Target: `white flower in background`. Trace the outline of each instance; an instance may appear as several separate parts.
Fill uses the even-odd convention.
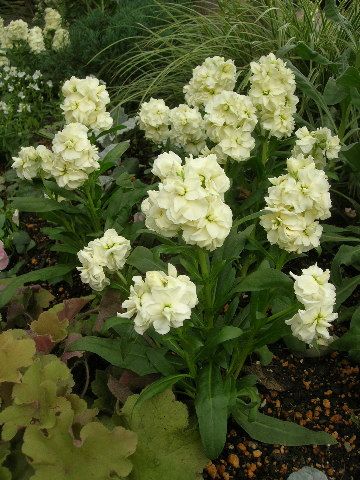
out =
[[[205,127],[203,119],[198,109],[190,107],[186,104],[182,104],[177,107],[170,110],[169,117],[171,126],[170,135],[170,139],[173,144],[179,147],[183,147],[186,152],[190,154],[197,155],[205,146],[206,135],[205,134]]]
[[[104,234],[103,237],[90,241],[86,247],[78,252],[77,257],[83,266],[77,268],[80,273],[80,276],[83,283],[88,283],[93,290],[100,291],[111,283],[107,275],[123,268],[131,248],[130,241],[123,237],[117,234],[116,229],[107,229]]]
[[[232,226],[232,215],[231,210],[223,201],[224,193],[230,188],[230,182],[224,171],[219,165],[215,154],[197,158],[190,157],[185,160],[185,164],[181,165],[181,159],[173,152],[160,155],[154,162],[153,173],[161,178],[158,191],[148,191],[148,198],[143,201],[141,208],[145,216],[145,224],[149,229],[167,237],[172,237],[181,232],[186,243],[198,245],[209,250],[213,250],[222,245]]]
[[[134,327],[136,332],[142,335],[147,329],[153,326],[156,332],[162,335],[167,334],[171,328],[178,328],[183,326],[184,321],[190,319],[192,310],[198,302],[195,284],[185,275],[178,275],[176,269],[173,265],[168,264],[168,275],[160,271],[148,271],[144,278],[137,276],[132,277],[134,284],[130,289],[130,294],[129,299],[123,302],[122,307],[128,311],[122,313],[118,313],[118,316],[124,318],[130,318],[134,317]]]
[[[14,211],[11,219],[13,223],[17,226],[19,226],[19,211],[20,210],[16,209]]]
[[[48,172],[46,168],[48,162],[50,162],[52,158],[52,152],[42,145],[35,148],[31,146],[29,147],[22,147],[19,152],[17,157],[13,157],[13,161],[12,168],[14,168],[19,178],[29,180],[41,175],[48,179]]]
[[[70,123],[64,127],[64,129],[56,134],[53,140],[53,151],[56,157],[53,163],[53,169],[51,173],[60,187],[64,187],[70,189],[74,189],[80,187],[87,179],[88,175],[99,168],[97,148],[91,143],[87,136],[88,129],[85,125],[78,123]]]
[[[91,129],[99,131],[107,130],[112,127],[113,121],[109,112],[106,111],[106,106],[111,102],[105,84],[101,84],[97,78],[88,76],[84,79],[73,77],[65,82],[62,88],[62,93],[64,97],[64,101],[61,105],[65,118],[68,123],[75,122],[81,123]]]
[[[62,18],[59,12],[56,10],[52,8],[46,8],[44,12],[44,17],[45,25],[44,32],[46,33],[50,31],[54,31],[59,29],[61,26],[62,22]]]
[[[251,87],[249,93],[250,98],[258,110],[260,125],[272,135],[281,138],[289,136],[292,132],[295,125],[293,116],[296,111],[296,105],[299,99],[294,95],[296,87],[295,78],[292,72],[281,59],[275,57],[274,53],[270,53],[269,55],[261,57],[258,62],[251,62],[250,66],[252,74],[250,78]]]
[[[28,31],[29,33],[28,25],[24,20],[19,19],[11,21],[6,27],[5,26],[1,37],[2,42],[1,47],[6,49],[10,49],[14,47],[18,42],[22,41],[26,42],[28,38]]]
[[[322,228],[318,221],[326,219],[330,217],[331,200],[329,191],[330,187],[326,174],[321,170],[317,169],[311,156],[305,157],[300,154],[295,157],[290,157],[287,162],[288,173],[275,178],[269,178],[272,185],[268,190],[268,195],[265,199],[267,213],[260,218],[260,223],[267,232],[268,241],[272,244],[276,244],[285,251],[302,253],[319,246]]]
[[[6,53],[5,50],[1,50],[0,48],[0,67],[8,66],[10,62],[9,63],[9,59],[6,57]],[[1,44],[1,34],[0,36],[0,46]],[[0,81],[1,83],[1,79]]]
[[[326,163],[326,159],[337,159],[340,149],[340,138],[336,135],[332,136],[329,128],[319,128],[314,131],[309,131],[307,127],[303,127],[294,132],[297,138],[292,153],[295,156],[301,153],[307,156],[313,157],[315,163],[318,168],[323,168]]]
[[[37,54],[42,52],[46,50],[44,39],[41,28],[36,26],[29,30],[28,39],[27,38],[29,46],[29,47],[32,52]]]
[[[145,133],[145,137],[157,144],[164,143],[168,140],[170,132],[169,130],[170,120],[170,108],[166,106],[164,100],[151,98],[148,102],[142,103],[139,113],[139,126]]]
[[[236,68],[234,62],[231,60],[226,60],[222,57],[216,56],[214,57],[209,57],[200,65],[195,68],[191,79],[189,83],[183,89],[185,95],[185,99],[188,104],[192,106],[203,106],[217,94],[225,90],[233,91],[236,81]]]
[[[52,49],[55,51],[59,51],[61,50],[70,44],[70,35],[68,30],[64,28],[58,28],[55,32],[53,37],[52,44]]]
[[[333,310],[336,299],[335,286],[328,282],[330,275],[329,269],[324,271],[315,264],[308,268],[302,270],[302,274],[298,276],[291,274],[295,279],[294,290],[299,301],[304,305],[305,309],[297,312],[293,317],[285,322],[290,326],[294,336],[312,346],[317,345],[328,345],[333,339],[330,335],[329,330],[331,323],[339,316]]]

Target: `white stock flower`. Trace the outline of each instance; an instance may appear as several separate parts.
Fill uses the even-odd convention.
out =
[[[173,152],[160,155],[154,162],[153,173],[161,179],[158,191],[148,191],[148,198],[142,202],[142,211],[145,215],[145,225],[150,229],[166,237],[172,237],[182,232],[184,240],[188,243],[212,250],[222,245],[232,226],[232,215],[231,210],[223,201],[224,193],[230,188],[230,182],[224,171],[219,165],[215,154],[197,158],[190,157],[186,159],[185,164],[181,165],[181,159]]]
[[[167,334],[171,328],[178,328],[183,326],[184,321],[190,319],[192,310],[198,302],[195,284],[185,275],[178,275],[176,269],[173,265],[168,264],[168,275],[160,271],[148,271],[143,279],[137,275],[133,277],[134,284],[130,289],[130,296],[121,306],[128,311],[122,313],[118,313],[118,317],[129,318],[134,317],[134,328],[136,332],[142,335],[147,329],[153,326],[156,332],[162,335]]]
[[[224,136],[221,140],[218,145],[222,150],[223,154],[231,158],[236,161],[245,161],[251,156],[251,152],[255,145],[255,140],[248,131],[242,131],[244,130],[229,127],[224,130]]]
[[[52,50],[57,51],[61,50],[70,44],[70,35],[68,30],[64,28],[57,28],[55,32],[53,37],[52,44]]]
[[[37,54],[42,52],[46,50],[44,39],[41,28],[36,26],[29,30],[28,39],[28,41],[29,47],[32,52]]]
[[[110,114],[105,110],[110,101],[109,95],[106,89],[106,85],[100,83],[97,78],[88,76],[82,80],[73,76],[65,82],[62,88],[62,92],[64,97],[64,101],[61,105],[65,118],[68,123],[75,122],[79,122],[93,130],[102,131],[111,128],[113,121]]]
[[[2,42],[1,46],[6,49],[6,48],[10,49],[14,47],[18,42],[22,41],[26,42],[28,38],[28,34],[29,30],[28,25],[24,20],[18,19],[19,20],[14,20],[9,23],[4,29],[2,35]]]
[[[192,106],[204,106],[212,97],[225,90],[233,91],[236,81],[236,68],[232,60],[225,60],[223,57],[215,56],[206,58],[204,62],[193,70],[193,74],[190,81],[183,89],[187,103]]]
[[[183,147],[186,152],[192,154],[197,155],[205,146],[205,142],[206,138],[203,118],[197,108],[192,108],[185,104],[182,104],[177,107],[170,110],[169,115],[169,119],[171,126],[170,134],[170,139],[173,144],[179,147]]]
[[[287,137],[292,133],[295,125],[293,116],[296,111],[296,106],[298,99],[294,94],[296,87],[295,78],[292,72],[281,59],[275,57],[274,53],[270,53],[269,55],[261,57],[258,62],[251,62],[250,66],[252,74],[250,80],[251,86],[249,95],[253,103],[258,109],[260,124],[264,129],[269,131],[270,135],[280,138]]]
[[[307,127],[303,127],[294,132],[297,138],[292,153],[295,156],[301,153],[306,156],[310,156],[314,159],[315,163],[318,168],[323,168],[326,163],[326,159],[337,159],[340,149],[340,141],[337,135],[332,136],[329,128],[319,128],[314,131],[309,131]]]
[[[52,31],[56,30],[60,28],[62,23],[62,18],[59,12],[56,10],[52,8],[46,8],[44,14],[45,12],[44,17],[45,25],[44,32],[47,33],[48,31]]]
[[[269,179],[272,185],[268,190],[268,195],[265,199],[267,212],[261,217],[260,222],[267,232],[268,241],[272,244],[278,244],[280,248],[292,252],[302,253],[319,246],[322,228],[317,221],[330,218],[331,199],[329,191],[330,187],[326,174],[321,170],[316,169],[313,159],[300,154],[295,157],[290,157],[287,161],[288,173],[275,178]]]
[[[50,175],[48,169],[48,165],[52,162],[53,156],[52,152],[43,145],[40,145],[35,148],[33,147],[22,147],[19,152],[17,157],[13,157],[13,161],[12,168],[14,168],[19,178],[24,179],[31,180],[36,177],[41,175],[47,179]]]
[[[53,151],[56,156],[53,163],[53,169],[51,173],[55,179],[59,186],[70,189],[74,189],[80,187],[88,177],[88,175],[99,168],[97,148],[93,146],[87,136],[88,128],[80,123],[70,123],[64,127],[64,129],[56,134],[53,140]]]
[[[324,271],[315,264],[306,269],[302,269],[302,274],[298,276],[290,272],[291,276],[295,279],[294,288],[297,299],[307,307],[311,307],[316,303],[320,302],[324,305],[329,305],[331,306],[335,304],[335,288],[333,284],[329,283],[330,273],[329,269]]]
[[[306,269],[302,269],[302,274],[298,276],[291,274],[295,279],[294,288],[298,300],[304,305],[305,309],[297,312],[293,317],[285,322],[290,326],[294,336],[312,346],[316,345],[328,345],[333,339],[330,335],[329,330],[331,323],[339,316],[333,310],[336,299],[335,286],[328,282],[330,275],[329,270],[323,270],[315,264]]]
[[[170,108],[166,106],[164,100],[151,98],[148,102],[141,103],[139,114],[139,126],[144,131],[146,138],[147,138],[157,144],[164,143],[168,140],[170,132],[169,130],[170,120]]]
[[[129,240],[117,234],[116,230],[112,229],[108,229],[102,237],[89,242],[88,245],[78,252],[77,256],[82,265],[76,269],[80,272],[80,276],[83,283],[88,283],[93,290],[100,291],[111,283],[107,275],[123,268],[130,251],[131,247]]]

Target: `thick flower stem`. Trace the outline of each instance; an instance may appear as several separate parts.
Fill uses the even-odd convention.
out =
[[[94,204],[91,192],[91,187],[88,185],[85,186],[85,190],[87,201],[87,206],[93,225],[95,232],[100,232],[101,228],[98,216],[95,205]]]
[[[210,274],[208,262],[208,254],[203,250],[199,248],[199,261],[201,273],[203,280],[203,286],[205,305],[205,317],[207,325],[210,329],[213,325],[213,304],[212,285],[209,278]]]

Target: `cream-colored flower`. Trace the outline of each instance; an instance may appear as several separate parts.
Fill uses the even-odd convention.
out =
[[[56,10],[52,8],[46,8],[44,12],[45,13],[44,17],[45,25],[44,32],[46,33],[50,31],[54,31],[58,29],[60,29],[62,22],[62,18],[59,12]]]
[[[170,127],[170,110],[162,99],[156,99],[152,98],[147,102],[142,103],[139,113],[139,126],[145,133],[145,137],[157,144],[165,143],[168,139],[170,134],[169,125]]]
[[[28,42],[30,50],[34,53],[38,54],[46,50],[44,39],[41,28],[36,26],[29,30],[28,38]]]
[[[64,28],[57,28],[55,32],[53,37],[52,44],[52,49],[55,51],[59,51],[63,49],[70,44],[70,35],[68,30]]]

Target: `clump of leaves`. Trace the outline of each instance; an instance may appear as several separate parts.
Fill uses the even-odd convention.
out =
[[[0,421],[3,425],[2,436],[3,440],[10,440],[15,436],[18,430],[34,423],[42,428],[52,428],[55,424],[57,414],[64,406],[68,402],[65,397],[70,393],[74,383],[71,373],[67,366],[55,356],[51,355],[45,355],[37,358],[24,374],[21,383],[15,385],[12,392],[13,404],[3,410],[0,414]]]
[[[0,334],[0,382],[10,382],[17,383],[21,381],[22,375],[22,370],[32,364],[35,353],[35,342],[22,330],[8,330]]]
[[[47,480],[51,478],[58,480],[76,480],[80,479],[105,480],[116,477],[125,478],[131,473],[132,465],[128,457],[134,453],[136,448],[136,434],[122,427],[115,427],[111,432],[101,422],[91,422],[82,427],[78,435],[73,430],[74,412],[70,409],[64,409],[57,418],[54,428],[47,432],[42,431],[38,426],[29,426],[25,431],[22,451],[28,457],[35,473],[30,480]]]
[[[58,304],[53,307],[39,315],[38,319],[33,321],[30,326],[32,331],[39,335],[49,335],[51,340],[54,342],[59,342],[67,337],[69,322],[67,318],[60,315],[64,308],[63,304]]]
[[[138,446],[131,460],[134,466],[129,478],[131,480],[157,480],[165,478],[169,480],[177,480],[201,478],[203,468],[207,464],[207,459],[203,451],[199,434],[197,428],[189,425],[189,418],[186,405],[176,400],[172,391],[168,390],[148,400],[137,402],[138,395],[134,395],[128,398],[122,410],[127,426],[138,435]]]

